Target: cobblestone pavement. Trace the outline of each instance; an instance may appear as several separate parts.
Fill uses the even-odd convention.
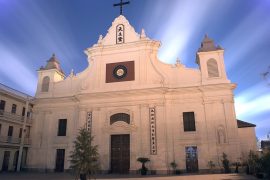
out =
[[[248,176],[243,174],[206,174],[202,175],[191,175],[169,176],[151,176],[129,175],[107,175],[97,176],[97,180],[105,180],[118,179],[123,180],[127,179],[136,180],[140,180],[144,179],[149,180],[253,180],[258,179],[252,176]],[[75,179],[73,178],[75,177],[70,174],[66,173],[0,173],[0,180],[70,180]]]

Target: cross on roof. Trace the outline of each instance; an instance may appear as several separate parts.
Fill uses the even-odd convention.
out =
[[[114,7],[119,6],[120,6],[120,15],[124,14],[123,13],[123,6],[131,3],[129,2],[131,1],[123,2],[123,0],[120,0],[120,3],[114,4],[113,5]]]

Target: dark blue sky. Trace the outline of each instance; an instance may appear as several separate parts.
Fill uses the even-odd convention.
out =
[[[196,52],[205,33],[225,49],[225,62],[228,76],[230,80],[238,85],[235,91],[235,99],[237,118],[257,124],[257,135],[262,138],[270,131],[270,84],[269,78],[264,80],[261,75],[270,65],[270,0],[149,0],[130,0],[131,4],[124,8],[124,14],[138,33],[143,28],[151,39],[161,40],[162,44],[159,55],[160,60],[173,64],[178,56],[187,67],[198,68],[195,59]],[[73,68],[76,73],[84,70],[87,66],[87,61],[83,51],[97,42],[99,35],[105,35],[112,22],[119,14],[119,8],[115,8],[111,5],[120,1],[118,0],[0,0],[0,82],[23,92],[34,95],[37,81],[37,69],[49,59],[52,53],[55,53],[67,75]]]

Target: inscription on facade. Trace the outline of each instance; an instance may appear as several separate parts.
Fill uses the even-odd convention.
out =
[[[87,131],[91,132],[92,126],[92,112],[87,112],[87,116],[86,127]]]
[[[150,154],[152,155],[156,155],[157,153],[157,147],[156,132],[156,112],[155,107],[151,107],[153,108],[149,108],[149,112],[150,126]]]
[[[124,43],[124,25],[122,24],[120,24],[116,26],[116,44],[120,44]]]

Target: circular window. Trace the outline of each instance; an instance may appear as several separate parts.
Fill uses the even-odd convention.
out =
[[[122,79],[122,78],[126,77],[127,73],[127,68],[123,65],[119,65],[115,67],[113,71],[113,76],[118,79]]]

